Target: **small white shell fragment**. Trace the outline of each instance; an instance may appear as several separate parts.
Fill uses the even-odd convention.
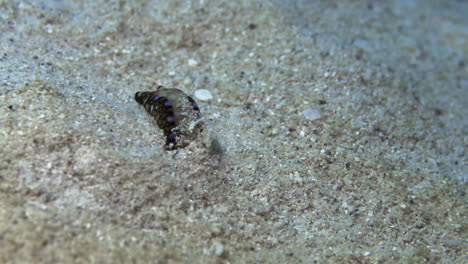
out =
[[[311,108],[307,108],[307,109],[302,112],[302,113],[307,120],[316,120],[321,118],[321,114],[319,110]]]
[[[192,67],[194,67],[198,65],[198,62],[197,61],[193,59],[189,59],[188,61],[188,65]]]
[[[202,101],[204,101],[211,100],[213,97],[210,91],[206,89],[198,89],[200,90],[196,90],[194,94],[196,98]]]
[[[213,243],[214,251],[214,255],[219,256],[221,256],[223,254],[224,250],[224,246],[220,242],[216,241]]]

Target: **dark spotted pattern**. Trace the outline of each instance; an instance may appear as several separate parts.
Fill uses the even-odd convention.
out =
[[[186,95],[185,93],[178,89],[172,88],[164,88],[163,86],[159,86],[156,91],[148,92],[149,91],[135,93],[135,99],[138,103],[143,105],[148,113],[152,115],[156,121],[158,126],[162,129],[166,138],[166,148],[170,150],[183,146],[178,141],[181,136],[189,126],[190,122],[200,118],[200,110],[198,105],[192,97]]]

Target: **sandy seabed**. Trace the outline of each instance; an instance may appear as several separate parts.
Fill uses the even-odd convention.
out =
[[[190,0],[160,1],[30,1],[0,0],[0,263],[467,263],[466,187],[468,176],[466,163],[468,86],[468,1],[417,0],[369,1],[240,1]],[[165,138],[154,120],[133,98],[136,91],[152,90],[159,85],[178,88],[193,96],[197,90],[207,89],[213,98],[196,98],[206,121],[204,132],[186,147],[171,152],[164,149]],[[209,144],[214,137],[219,146]]]

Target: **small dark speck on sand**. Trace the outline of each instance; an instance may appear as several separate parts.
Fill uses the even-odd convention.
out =
[[[257,28],[257,25],[252,23],[248,25],[248,29],[251,30],[253,30]]]

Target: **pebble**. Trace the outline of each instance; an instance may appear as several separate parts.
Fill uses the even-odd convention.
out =
[[[196,98],[202,101],[204,101],[211,100],[213,97],[210,91],[206,89],[198,89],[200,90],[196,90],[194,94]]]
[[[311,108],[307,108],[307,109],[302,112],[302,113],[307,120],[316,120],[321,118],[321,114],[319,110]]]

